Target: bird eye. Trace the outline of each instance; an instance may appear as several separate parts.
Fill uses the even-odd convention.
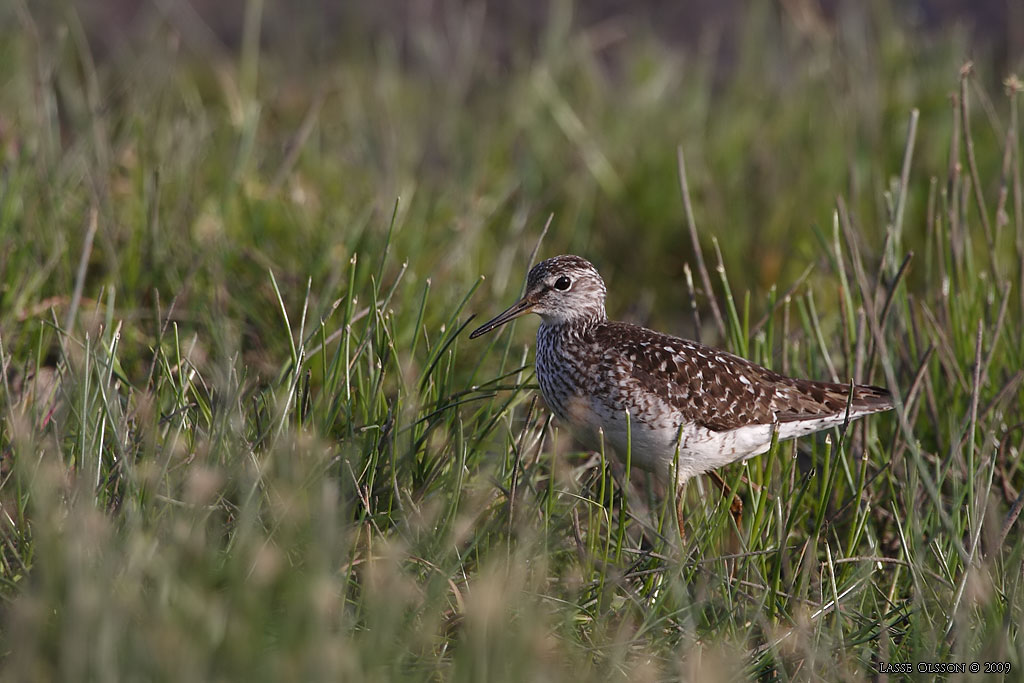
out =
[[[558,290],[564,291],[569,289],[571,285],[571,279],[567,276],[563,275],[556,280],[554,284],[554,288]]]

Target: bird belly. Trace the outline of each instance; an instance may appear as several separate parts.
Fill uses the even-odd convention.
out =
[[[678,426],[679,421],[666,416],[662,419],[652,421],[642,416],[627,415],[627,411],[616,409],[594,396],[576,395],[561,405],[562,410],[555,412],[561,421],[568,426],[576,438],[591,449],[613,451],[620,461],[625,462],[628,457],[631,466],[665,475],[670,472],[675,458],[680,431]],[[685,449],[680,449],[680,469],[692,470],[697,463],[690,463]]]
[[[603,424],[605,444],[612,448],[620,460],[624,461],[628,458],[631,465],[651,472],[665,473],[669,471],[676,451],[675,445],[678,430],[670,426],[653,426],[631,418],[627,424],[624,412],[622,417],[607,421]]]
[[[757,425],[721,432],[693,424],[683,424],[682,417],[664,405],[653,411],[643,411],[637,416],[630,410],[628,422],[626,408],[619,409],[592,395],[574,394],[556,401],[545,396],[545,400],[559,418],[586,447],[596,450],[612,450],[622,462],[628,457],[632,466],[668,477],[674,469],[680,483],[693,476],[766,451],[771,443],[771,425]]]
[[[754,424],[731,430],[717,431],[697,425],[689,425],[681,430],[679,465],[677,479],[681,482],[690,477],[745,459],[764,453],[770,448],[773,426],[769,424]]]
[[[558,405],[553,411],[562,423],[566,425],[577,439],[589,448],[596,450],[612,450],[622,462],[629,456],[631,464],[642,469],[653,471],[662,471],[665,452],[674,453],[678,429],[668,424],[659,428],[632,417],[627,423],[626,410],[617,411],[594,396],[576,394],[558,404],[545,398],[549,406]]]

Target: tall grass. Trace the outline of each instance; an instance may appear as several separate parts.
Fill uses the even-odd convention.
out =
[[[505,63],[481,49],[472,19],[453,18],[452,35],[424,34],[415,60],[388,49],[301,67],[260,50],[260,3],[252,3],[241,54],[204,61],[188,36],[158,25],[131,57],[97,62],[73,11],[56,28],[18,11],[19,33],[0,36],[0,342],[3,667],[10,679],[446,679],[871,678],[883,662],[1001,662],[1016,676],[1022,662],[1021,534],[1024,347],[1024,219],[1018,81],[971,71],[956,40],[916,37],[878,20],[866,52],[846,27],[823,39],[757,14],[730,70],[632,35],[609,48],[603,35],[552,23],[539,51]],[[897,410],[828,435],[779,445],[769,454],[722,472],[744,509],[703,480],[688,490],[685,541],[673,532],[665,488],[606,453],[582,453],[540,403],[532,373],[531,320],[473,344],[465,336],[472,315],[496,313],[517,295],[532,257],[570,250],[594,259],[609,281],[612,314],[715,343],[792,374],[886,384],[897,397]]]

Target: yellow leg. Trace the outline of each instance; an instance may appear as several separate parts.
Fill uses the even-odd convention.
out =
[[[685,529],[683,519],[683,506],[685,498],[685,481],[677,485],[675,493],[676,497],[675,506],[676,519],[679,533],[680,541],[685,541]]]

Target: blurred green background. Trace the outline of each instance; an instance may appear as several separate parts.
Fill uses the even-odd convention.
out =
[[[262,287],[264,266],[275,263],[301,279],[339,273],[351,254],[381,240],[393,206],[421,227],[403,242],[394,262],[410,260],[420,278],[432,273],[440,281],[490,274],[492,292],[523,276],[524,261],[549,214],[554,219],[541,255],[573,250],[591,257],[615,286],[612,308],[624,316],[678,326],[688,322],[667,317],[685,309],[686,291],[661,284],[682,281],[682,265],[694,258],[680,201],[675,147],[685,150],[698,222],[707,249],[716,236],[738,292],[792,282],[814,258],[813,226],[827,226],[836,197],[843,194],[867,235],[879,237],[887,220],[883,197],[899,171],[911,108],[921,110],[921,128],[934,138],[950,135],[949,97],[957,90],[955,75],[966,60],[976,61],[981,85],[994,92],[1022,58],[1023,11],[1016,2],[817,3],[449,3],[194,2],[18,3],[3,22],[21,36],[6,42],[7,149],[26,144],[13,130],[40,95],[32,89],[53,80],[51,139],[37,141],[48,154],[77,153],[77,162],[109,177],[97,182],[135,192],[141,183],[160,193],[159,230],[108,240],[129,251],[96,264],[95,278],[116,278],[134,294],[177,286],[222,261],[215,229],[228,209],[267,261],[233,279],[240,292]],[[914,169],[923,179],[947,171],[949,151],[943,143],[918,148]],[[98,69],[89,91],[79,93],[63,63]],[[104,200],[107,222],[139,223],[120,202]],[[95,151],[93,112],[115,142]],[[924,194],[909,203],[910,225],[922,224]],[[241,195],[195,193],[196,187],[226,189],[243,184]],[[994,140],[980,139],[978,154],[1000,155]],[[45,51],[32,72],[15,72],[33,61],[32,50]],[[58,220],[81,221],[68,204]],[[161,269],[138,267],[159,256]],[[290,194],[303,202],[268,202]],[[81,178],[68,168],[66,183]]]

